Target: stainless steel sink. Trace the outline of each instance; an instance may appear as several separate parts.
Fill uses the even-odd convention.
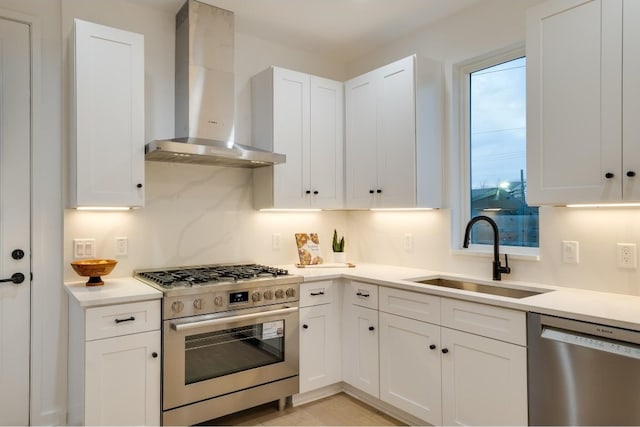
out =
[[[513,298],[523,298],[538,295],[549,291],[546,290],[538,290],[538,291],[518,289],[506,287],[490,285],[478,283],[441,278],[434,278],[436,279],[414,280],[415,283],[419,283],[468,291],[495,295]]]

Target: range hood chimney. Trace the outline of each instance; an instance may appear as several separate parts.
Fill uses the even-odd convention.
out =
[[[194,0],[187,0],[176,16],[175,89],[175,128],[176,138],[169,140],[155,140],[145,146],[145,160],[256,168],[285,162],[285,155],[238,144],[234,142],[234,17],[232,12]]]

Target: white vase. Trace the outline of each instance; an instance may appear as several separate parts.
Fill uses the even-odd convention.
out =
[[[333,259],[335,263],[346,263],[346,253],[344,252],[333,252]]]

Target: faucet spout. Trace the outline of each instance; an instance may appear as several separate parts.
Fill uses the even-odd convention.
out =
[[[485,221],[492,227],[493,233],[493,250],[494,254],[492,279],[497,281],[501,280],[501,274],[509,274],[511,270],[508,264],[508,259],[505,253],[505,266],[501,266],[499,255],[499,232],[498,227],[494,220],[487,216],[480,215],[473,218],[469,221],[466,227],[463,243],[463,248],[468,248],[470,240],[470,235],[473,225],[480,221]]]

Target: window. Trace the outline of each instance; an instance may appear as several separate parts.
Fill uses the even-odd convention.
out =
[[[468,72],[468,115],[469,194],[470,217],[485,215],[495,220],[500,230],[500,245],[537,248],[539,244],[538,208],[527,205],[526,166],[526,88],[525,83],[526,57],[519,58],[489,65],[485,62],[481,68],[477,67]],[[476,226],[472,231],[471,244],[493,244],[493,235],[489,227]]]

